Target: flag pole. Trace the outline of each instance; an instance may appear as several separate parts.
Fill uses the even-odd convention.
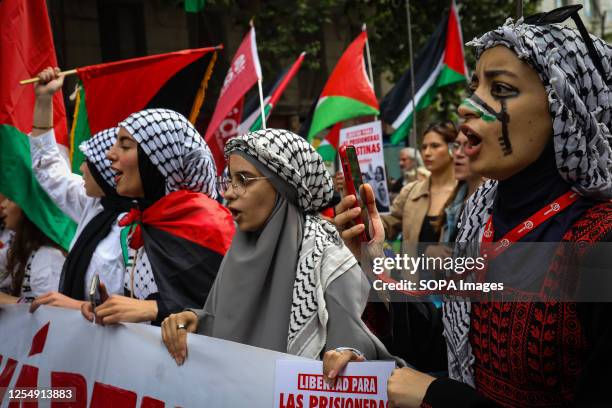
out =
[[[366,49],[366,56],[368,64],[368,72],[370,81],[372,88],[373,91],[375,91],[372,67],[370,49],[369,44],[369,40],[367,36],[367,28],[366,23],[363,23],[362,28],[362,32],[366,31],[366,43],[365,41]],[[374,120],[377,120],[378,116],[375,116]]]
[[[266,118],[264,106],[263,91],[262,86],[262,79],[258,78],[259,99],[260,103],[260,109],[262,124],[262,129],[267,129],[266,120]]]
[[[417,131],[417,112],[415,104],[415,89],[414,68],[415,70],[413,55],[412,38],[411,19],[410,4],[410,0],[406,0],[407,19],[408,29],[409,51],[411,82],[412,111],[412,127],[413,131],[410,135],[408,139],[408,145],[411,146],[416,147]]]
[[[40,80],[40,78],[36,77],[28,79],[22,80],[18,83],[21,85],[25,85],[34,83],[38,83]],[[58,76],[66,76],[73,75],[77,73],[77,69],[71,69],[73,70],[63,71],[58,74]]]
[[[191,49],[169,53],[170,54],[176,54],[188,52],[188,53],[201,51],[205,49],[213,51],[223,50],[223,45],[222,44],[212,47],[201,48],[195,49]],[[31,78],[22,80],[18,83],[21,85],[25,85],[39,82],[41,78],[35,77]],[[77,68],[61,72],[57,75],[62,76],[67,76],[77,74]],[[157,55],[150,55],[152,56],[142,57],[142,59],[152,58],[151,57],[155,58]],[[139,57],[135,59],[140,59]]]
[[[366,55],[368,63],[368,71],[369,77],[372,87],[373,91],[374,89],[374,84],[372,67],[370,49],[369,44],[369,40],[366,34],[366,43],[365,41],[366,47]],[[366,31],[367,33],[367,28],[365,22],[362,26],[362,31]]]
[[[520,19],[522,16],[523,18],[523,1],[521,0],[517,0],[517,19]]]
[[[261,76],[258,76],[258,80],[257,81],[258,85],[259,97],[260,107],[260,111],[262,122],[262,129],[267,129],[264,105],[263,90],[262,84],[262,80]],[[249,22],[250,27],[254,30],[254,17],[253,16]]]

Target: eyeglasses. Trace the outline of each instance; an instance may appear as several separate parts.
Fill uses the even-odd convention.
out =
[[[246,191],[247,185],[252,181],[266,179],[269,177],[247,177],[241,173],[235,173],[231,179],[226,177],[221,176],[217,176],[217,187],[220,192],[224,196],[231,186],[233,189],[235,195],[239,197],[243,195]]]
[[[595,48],[593,41],[579,15],[578,11],[583,7],[580,3],[575,5],[564,6],[548,12],[540,13],[530,16],[524,18],[524,23],[538,26],[550,24],[555,24],[563,22],[571,17],[575,24],[587,48],[587,50],[596,68],[604,79],[605,83],[609,85],[608,76],[604,70],[600,55]]]
[[[452,150],[452,151],[456,152],[465,148],[468,144],[468,142],[461,143],[457,142],[452,142],[451,144],[450,142],[450,146]]]

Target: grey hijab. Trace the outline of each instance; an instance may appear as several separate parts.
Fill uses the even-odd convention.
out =
[[[272,213],[261,230],[254,232],[237,232],[222,264],[214,286],[203,310],[203,317],[198,330],[203,334],[282,352],[290,351],[289,341],[294,339],[301,330],[315,319],[319,305],[316,298],[316,280],[312,273],[314,269],[312,264],[305,267],[299,262],[310,247],[304,244],[305,236],[307,231],[322,231],[319,223],[324,221],[310,214],[319,210],[329,202],[332,193],[331,178],[325,169],[319,155],[302,138],[289,132],[280,130],[268,130],[233,138],[226,146],[225,153],[241,155],[258,169],[274,187],[277,192],[276,203]],[[323,232],[324,238],[336,238],[335,231],[332,226]],[[297,292],[305,299],[305,303],[295,301]],[[312,258],[315,265],[320,263],[321,254]],[[331,239],[326,239],[324,244],[329,245]],[[313,222],[320,228],[312,228]],[[314,279],[303,279],[305,275]],[[294,352],[299,355],[303,350]]]
[[[244,232],[237,230],[230,248],[221,264],[219,273],[211,293],[204,307],[204,313],[208,316],[199,327],[200,332],[210,336],[277,351],[283,352],[287,351],[287,336],[292,299],[291,295],[296,273],[299,249],[303,234],[304,217],[294,203],[296,199],[296,190],[251,156],[242,152],[236,152],[257,168],[270,181],[277,191],[275,206],[268,220],[261,230],[253,232]]]
[[[328,204],[332,197],[332,182],[319,154],[302,138],[286,130],[268,129],[230,139],[226,146],[225,155],[239,154],[255,166],[271,183],[277,191],[276,204],[265,226],[256,233],[237,232],[221,267],[214,286],[203,310],[194,310],[199,316],[199,333],[286,353],[317,359],[325,349],[347,346],[359,349],[370,359],[392,358],[380,341],[369,331],[361,319],[369,291],[369,286],[354,257],[343,244],[334,226],[320,217],[317,213]]]

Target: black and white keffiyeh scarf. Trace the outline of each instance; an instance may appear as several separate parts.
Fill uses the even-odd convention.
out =
[[[111,163],[106,156],[107,151],[112,147],[116,140],[118,129],[117,127],[106,129],[97,133],[90,138],[79,145],[79,148],[84,155],[88,163],[94,166],[95,170],[91,173],[95,177],[100,176],[103,180],[96,180],[108,196],[110,191],[105,187],[110,187],[112,194],[116,187],[115,175],[111,168]],[[95,173],[97,170],[97,176]]]
[[[117,125],[123,128],[138,142],[138,164],[145,197],[138,198],[138,206],[118,223],[127,229],[127,242],[122,242],[125,258],[136,258],[135,266],[126,277],[126,290],[134,295],[156,300],[158,307],[157,319],[153,324],[159,324],[169,313],[175,313],[187,307],[200,307],[205,302],[234,233],[234,225],[230,212],[215,200],[217,196],[215,164],[209,147],[193,125],[182,114],[166,109],[147,109],[132,114]],[[144,252],[134,256],[133,251],[144,247]]]
[[[181,190],[187,190],[203,193],[214,199],[218,196],[215,183],[216,169],[211,151],[201,136],[189,121],[180,113],[166,109],[147,109],[132,114],[118,124],[129,132],[166,180],[166,193]]]
[[[499,45],[508,47],[537,72],[541,79],[548,95],[549,107],[553,123],[553,140],[556,163],[560,176],[583,196],[599,199],[610,199],[612,195],[612,158],[610,125],[612,117],[612,92],[596,68],[578,31],[558,25],[537,26],[525,24],[520,20],[515,23],[510,19],[504,25],[467,44],[476,47],[478,58],[487,49]],[[469,343],[470,313],[470,302],[453,301],[444,304],[444,334],[448,345],[449,377],[474,386],[473,369],[474,357]],[[475,248],[480,241],[496,195],[497,181],[488,181],[468,200],[461,218],[457,244],[459,252]],[[591,36],[606,72],[612,72],[612,48],[598,38]]]
[[[288,331],[286,353],[318,359],[327,341],[327,327],[328,315],[324,295],[328,285],[358,262],[343,244],[335,227],[317,214],[328,205],[333,195],[332,179],[325,167],[320,155],[303,138],[288,131],[279,129],[267,129],[236,137],[227,142],[225,149],[226,156],[243,153],[263,165],[267,172],[277,176],[285,183],[295,190],[295,204],[303,220],[302,237],[297,256],[297,267],[294,280]],[[289,258],[293,254],[284,254]],[[328,261],[323,262],[324,255]]]

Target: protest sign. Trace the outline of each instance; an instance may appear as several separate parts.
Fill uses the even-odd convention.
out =
[[[276,377],[274,399],[274,408],[281,408],[385,408],[387,404],[387,380],[395,367],[395,361],[384,361],[353,363],[349,363],[345,370],[339,375],[334,386],[329,386],[323,379],[322,361],[299,361],[279,360],[276,364]]]
[[[298,357],[204,336],[189,334],[188,339],[188,358],[183,366],[177,366],[162,343],[160,328],[144,324],[123,324],[111,326],[99,326],[86,321],[78,311],[44,306],[31,315],[28,311],[28,305],[11,305],[0,307],[0,407],[9,407],[11,393],[15,397],[14,390],[21,387],[38,390],[51,389],[71,389],[73,397],[70,407],[202,407],[271,407],[273,403],[274,375],[277,360],[308,360]],[[51,400],[39,400],[40,406],[51,406]],[[54,404],[68,401],[56,398]]]
[[[390,204],[384,158],[381,121],[375,121],[359,125],[341,129],[340,134],[339,145],[351,145],[355,146],[359,161],[363,182],[371,185],[374,191],[379,212],[384,213],[389,211]]]

